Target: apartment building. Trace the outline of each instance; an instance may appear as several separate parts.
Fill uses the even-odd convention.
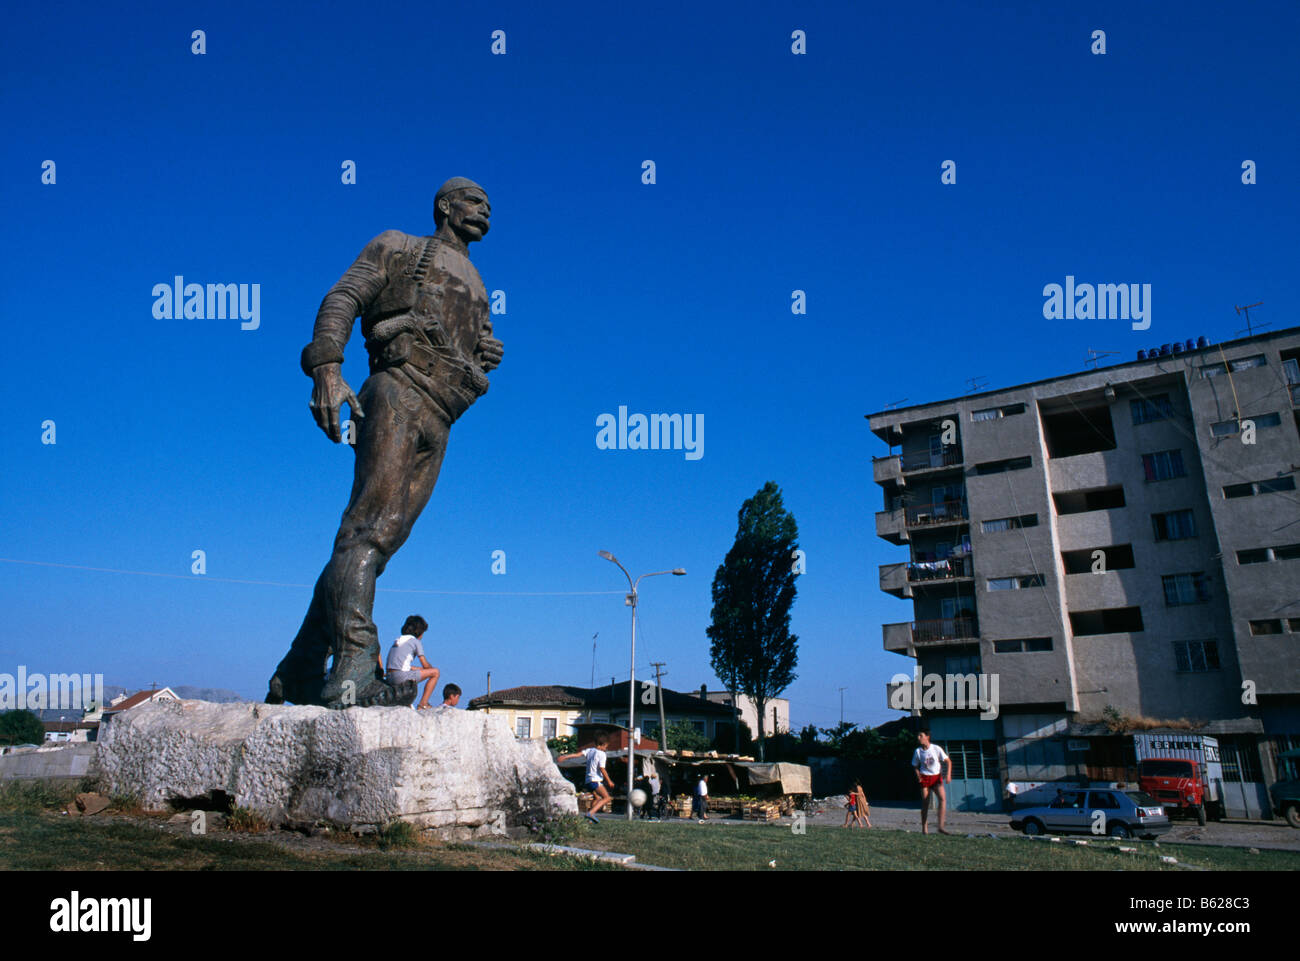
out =
[[[1107,716],[1204,723],[1198,731],[1219,736],[1226,769],[1261,806],[1275,751],[1300,744],[1300,490],[1300,327],[1211,345],[1201,338],[1142,351],[1134,361],[1012,387],[867,415],[871,430],[891,449],[872,463],[885,502],[875,522],[878,536],[907,550],[907,559],[880,567],[880,589],[914,604],[910,621],[882,625],[884,649],[913,658],[923,675],[997,674],[998,717],[950,707],[922,711],[935,737],[953,756],[956,807],[998,807],[1007,782],[1035,782],[1125,766],[1089,733]]]

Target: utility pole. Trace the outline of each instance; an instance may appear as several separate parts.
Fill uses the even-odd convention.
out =
[[[666,662],[652,662],[655,672],[660,720],[660,748],[664,751],[668,750],[668,741],[662,683],[662,677],[667,673],[660,670],[666,666]]]
[[[843,696],[846,689],[845,687],[839,687],[840,697],[840,725],[844,725],[844,700]]]
[[[491,677],[491,672],[487,671],[487,694],[486,698],[487,702],[485,706],[485,713],[490,714]]]
[[[593,650],[591,674],[590,685],[590,689],[594,690],[594,682],[596,667],[596,640],[598,636],[598,631],[593,636]],[[591,723],[592,717],[591,702],[590,698],[588,698],[587,722]]]

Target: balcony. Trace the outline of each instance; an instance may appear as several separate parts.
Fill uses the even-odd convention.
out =
[[[944,446],[940,451],[920,451],[901,456],[901,472],[905,474],[909,473],[958,467],[962,465],[964,457],[961,448],[955,444]]]
[[[909,576],[907,563],[895,563],[879,566],[880,589],[884,592],[899,598],[906,598],[912,596],[908,584]]]
[[[955,617],[913,622],[911,626],[914,644],[922,645],[935,643],[968,642],[976,640],[979,636],[977,621],[974,617]]]
[[[901,474],[900,461],[900,455],[890,455],[885,457],[873,457],[873,474],[874,482],[879,485],[897,484],[902,486],[903,482]]]
[[[977,620],[971,617],[916,621],[882,625],[884,650],[910,654],[916,647],[940,647],[945,645],[974,643],[979,638]]]
[[[910,528],[931,528],[952,525],[963,525],[968,523],[968,511],[964,501],[945,501],[938,503],[917,505],[905,508],[905,527]]]
[[[969,554],[951,556],[944,560],[916,562],[907,565],[906,581],[914,585],[925,582],[950,582],[961,579],[969,579],[973,577],[973,565]]]
[[[886,707],[891,710],[901,710],[909,712],[913,716],[920,716],[919,705],[913,706],[914,693],[914,680],[894,682],[886,682]]]
[[[895,544],[901,544],[906,542],[908,538],[905,528],[904,510],[900,508],[876,512],[876,530],[878,536]]]

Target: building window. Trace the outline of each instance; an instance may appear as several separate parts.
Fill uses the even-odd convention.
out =
[[[1244,423],[1251,422],[1256,430],[1280,426],[1282,416],[1276,412],[1269,413],[1244,417],[1239,421],[1235,419],[1216,423],[1211,426],[1212,435],[1217,437],[1233,435],[1240,432]]]
[[[542,737],[547,740],[557,737],[558,723],[558,718],[543,718],[542,723]]]
[[[1188,509],[1152,515],[1155,540],[1160,541],[1168,541],[1194,538],[1196,534],[1193,511]]]
[[[972,422],[989,421],[1024,413],[1026,408],[1024,403],[1017,404],[972,411],[971,418]]]
[[[1076,612],[1070,612],[1069,617],[1073,633],[1077,636],[1140,632],[1144,630],[1140,606]]]
[[[1142,424],[1173,418],[1173,410],[1168,394],[1161,394],[1148,398],[1130,401],[1134,426]]]
[[[982,529],[984,533],[989,533],[1037,526],[1038,520],[1036,513],[1014,517],[995,519],[982,522]]]
[[[694,730],[701,735],[706,734],[706,724],[705,720],[693,720],[690,723]]]
[[[945,658],[945,673],[952,675],[978,674],[980,670],[980,659],[979,654],[974,655],[956,656]]]
[[[1126,507],[1126,502],[1122,485],[1102,488],[1054,493],[1053,497],[1058,515],[1065,515]]]
[[[1212,640],[1206,641],[1179,641],[1173,643],[1177,671],[1196,673],[1220,670],[1217,642]]]
[[[1229,499],[1253,496],[1261,494],[1291,491],[1296,490],[1295,477],[1289,476],[1276,477],[1254,482],[1229,485],[1223,488],[1224,497]]]
[[[1249,622],[1250,632],[1253,636],[1272,635],[1283,633],[1283,623],[1281,619],[1268,619],[1266,620],[1253,620]]]
[[[1227,373],[1229,369],[1233,372],[1267,365],[1265,355],[1258,355],[1234,360],[1227,365],[1220,362],[1201,367],[1202,377],[1212,377]]]
[[[531,718],[525,717],[520,717],[516,719],[516,736],[520,738],[527,738],[531,737]]]
[[[1141,455],[1145,476],[1147,482],[1164,480],[1186,476],[1181,450],[1176,449]]]
[[[1001,578],[988,578],[987,583],[988,590],[1013,590],[1044,586],[1045,580],[1044,575],[1040,574],[1017,576]]]
[[[1209,599],[1208,582],[1204,572],[1167,575],[1162,577],[1166,606],[1179,606],[1207,601]]]
[[[1052,637],[995,640],[993,644],[995,653],[1011,653],[1052,651]]]
[[[1027,456],[981,463],[975,466],[975,473],[982,476],[1018,470],[1029,469],[1032,465],[1032,459]]]
[[[1099,562],[1100,569],[1097,573],[1103,573],[1112,570],[1135,568],[1135,561],[1131,545],[1124,544],[1062,552],[1063,566],[1067,575],[1092,573],[1095,563]],[[1100,550],[1101,556],[1094,561],[1094,556]]]
[[[1266,562],[1276,560],[1290,560],[1300,558],[1300,544],[1293,544],[1264,548],[1243,550],[1237,552],[1238,563],[1242,565]]]

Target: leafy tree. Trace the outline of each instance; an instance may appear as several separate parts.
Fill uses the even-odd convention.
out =
[[[707,751],[712,749],[712,743],[706,735],[696,730],[689,722],[676,721],[668,724],[668,742],[673,750]]]
[[[547,740],[547,748],[558,754],[564,754],[577,752],[578,735],[562,735]]]
[[[798,532],[794,517],[784,509],[780,488],[770,480],[751,498],[745,501],[738,514],[738,529],[734,544],[717,570],[712,587],[712,622],[706,632],[711,641],[711,660],[715,674],[728,690],[745,694],[753,702],[757,715],[760,758],[764,756],[766,702],[779,695],[797,677],[793,670],[797,663],[797,636],[790,633],[790,611],[796,595],[794,563]]]
[[[754,741],[753,734],[747,723],[742,718],[739,722],[739,743],[737,743],[737,737],[734,720],[729,722],[731,726],[715,736],[711,746],[711,750],[716,750],[720,753],[735,753],[743,755],[750,754],[754,749]]]
[[[27,710],[10,710],[0,714],[0,742],[12,745],[30,743],[40,745],[45,739],[44,725],[36,714]]]

